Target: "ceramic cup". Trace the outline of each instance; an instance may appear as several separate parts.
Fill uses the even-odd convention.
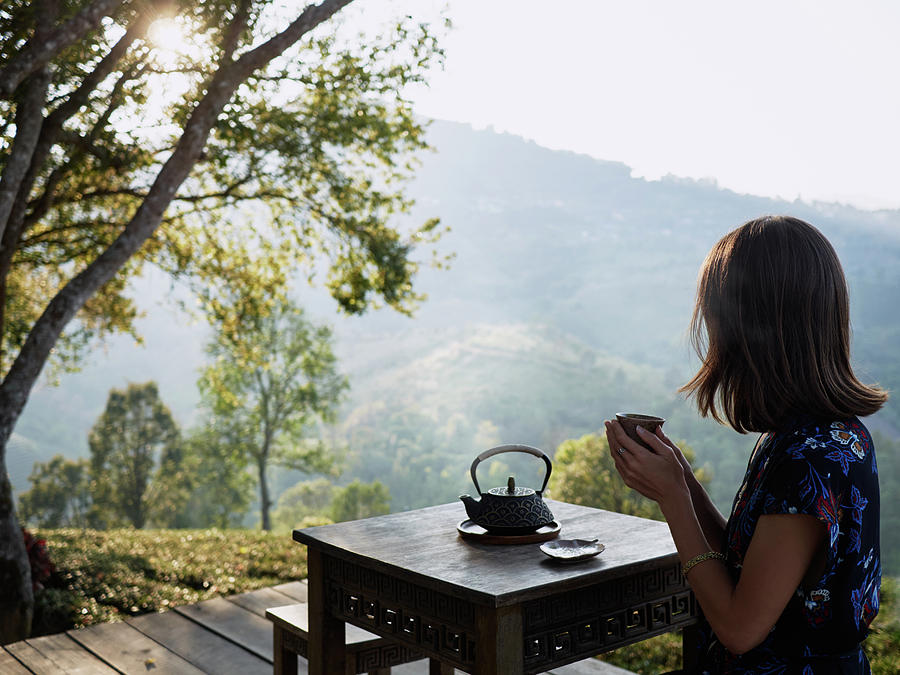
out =
[[[665,419],[660,417],[649,415],[633,413],[616,413],[617,420],[621,425],[628,436],[643,446],[650,449],[648,445],[639,437],[637,430],[638,426],[642,427],[651,433],[655,433],[656,429],[664,424]]]

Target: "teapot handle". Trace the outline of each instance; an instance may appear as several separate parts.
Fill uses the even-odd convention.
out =
[[[552,468],[552,464],[550,458],[543,452],[539,449],[531,446],[519,444],[507,444],[493,447],[483,452],[476,457],[470,468],[470,473],[477,492],[480,496],[482,494],[476,476],[476,467],[481,461],[498,454],[510,452],[520,452],[530,454],[543,460],[546,466],[546,470],[544,480],[541,489],[537,491],[537,495],[542,497],[542,495],[547,486]]]

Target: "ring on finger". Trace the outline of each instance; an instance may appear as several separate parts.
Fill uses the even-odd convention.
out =
[[[620,446],[618,449],[618,453],[621,455],[623,455],[626,453],[626,449],[625,448]]]

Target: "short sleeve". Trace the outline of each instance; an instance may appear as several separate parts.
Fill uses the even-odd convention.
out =
[[[829,545],[833,550],[840,533],[840,486],[833,483],[840,478],[823,465],[822,458],[811,445],[804,444],[788,448],[766,478],[761,515],[782,514],[800,514],[813,516],[825,524],[828,531]]]

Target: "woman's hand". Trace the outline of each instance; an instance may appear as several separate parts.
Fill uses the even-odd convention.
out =
[[[690,464],[678,446],[663,432],[662,427],[657,427],[655,431],[656,436],[665,444],[672,449],[674,453],[685,473],[686,478],[693,475],[693,470]]]
[[[618,472],[627,486],[637,491],[644,496],[658,503],[665,514],[665,505],[672,500],[691,499],[687,481],[686,473],[691,473],[690,466],[679,449],[660,431],[658,436],[638,426],[638,432],[645,444],[650,445],[651,451],[629,438],[619,423],[615,420],[605,422],[607,438],[611,454]]]

